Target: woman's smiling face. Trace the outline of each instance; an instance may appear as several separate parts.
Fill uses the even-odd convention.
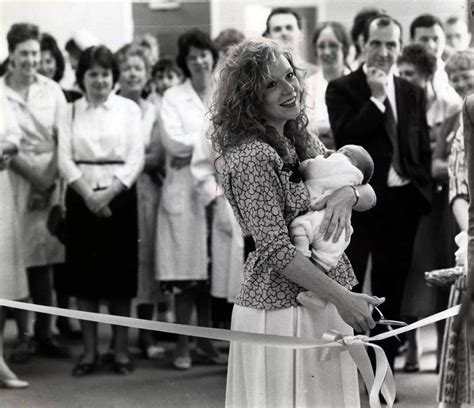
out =
[[[342,70],[344,67],[344,58],[343,47],[342,43],[338,40],[334,32],[332,27],[328,26],[322,30],[317,40],[315,45],[317,52],[317,57],[320,65],[324,66],[337,68]]]
[[[289,120],[296,119],[301,110],[301,94],[302,90],[298,79],[295,74],[294,70],[287,58],[283,55],[279,55],[274,63],[269,66],[269,70],[270,78],[265,85],[265,93],[260,112],[261,117],[266,120],[267,124],[278,128],[282,126]]]

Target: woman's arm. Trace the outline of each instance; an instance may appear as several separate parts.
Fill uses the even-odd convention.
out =
[[[31,183],[35,189],[42,193],[47,193],[55,183],[56,173],[52,174],[39,174],[38,171],[29,164],[29,161],[24,158],[21,153],[12,158],[10,166],[11,170],[20,175]]]
[[[292,260],[282,272],[285,277],[310,291],[315,293],[322,299],[327,302],[333,303],[336,307],[343,320],[358,332],[365,332],[374,327],[375,323],[371,316],[371,312],[370,305],[377,306],[385,300],[372,296],[351,292],[330,278],[313,264],[300,251],[296,251],[296,254]]]
[[[261,255],[260,261],[265,264],[271,273],[281,274],[290,280],[315,293],[323,299],[334,304],[345,321],[357,330],[364,331],[374,326],[369,304],[379,304],[381,300],[365,295],[352,293],[331,279],[299,252],[291,242],[283,215],[280,209],[281,180],[276,170],[279,166],[274,157],[277,153],[272,153],[269,147],[264,147],[252,157],[251,153],[244,158],[245,163],[233,165],[234,169],[229,182],[233,199]]]
[[[465,198],[461,197],[456,197],[452,203],[452,210],[457,223],[459,227],[462,231],[468,231],[468,216],[469,202]]]
[[[185,158],[190,157],[193,151],[195,140],[201,135],[201,131],[195,132],[191,134],[186,133],[183,123],[183,118],[187,112],[179,112],[183,109],[180,105],[181,100],[177,99],[175,94],[171,95],[165,94],[162,105],[160,117],[160,123],[161,125],[160,134],[162,142],[168,154],[173,157]]]
[[[128,109],[125,114],[122,110],[121,115],[126,115],[125,118],[119,118],[123,120],[125,136],[124,141],[125,163],[116,170],[114,175],[126,188],[130,188],[134,183],[143,169],[145,157],[145,148],[143,140],[141,118],[141,113],[140,109],[137,105],[133,104]]]

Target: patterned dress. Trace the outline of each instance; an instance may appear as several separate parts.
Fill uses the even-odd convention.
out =
[[[288,226],[297,215],[307,212],[309,205],[309,194],[304,184],[292,171],[293,166],[284,162],[274,149],[266,143],[254,139],[245,141],[226,154],[222,170],[222,186],[245,236],[251,236],[255,243],[255,251],[251,252],[246,262],[243,281],[235,303],[232,319],[232,329],[262,333],[319,338],[327,331],[333,329],[348,335],[353,331],[341,318],[332,304],[318,310],[299,306],[296,296],[305,289],[288,279],[281,273],[296,255],[296,249],[289,239]],[[227,380],[226,407],[339,407],[359,405],[359,397],[356,368],[347,353],[327,361],[319,362],[319,352],[315,350],[296,351],[270,348],[244,343],[231,343],[230,359]],[[357,282],[345,255],[329,275],[349,288]],[[321,145],[320,154],[325,151]]]
[[[454,329],[454,318],[449,318],[446,323],[441,358],[438,397],[438,401],[452,404],[473,403],[473,393],[471,380],[473,364],[473,352],[467,332],[467,323],[463,323],[458,334]],[[448,170],[450,178],[449,195],[450,203],[459,198],[469,202],[469,196],[467,174],[467,166],[464,145],[464,129],[462,123],[454,137],[448,162]],[[465,276],[462,276],[452,285],[448,308],[459,304],[467,288]]]

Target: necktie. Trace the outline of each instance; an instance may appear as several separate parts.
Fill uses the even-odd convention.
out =
[[[400,155],[400,150],[398,134],[398,129],[391,104],[387,96],[384,102],[386,108],[385,113],[385,128],[390,139],[392,143],[393,149],[393,155],[392,160],[394,169],[400,176],[404,176],[404,171],[403,173]]]

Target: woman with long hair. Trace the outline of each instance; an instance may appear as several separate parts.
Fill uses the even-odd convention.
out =
[[[291,55],[274,42],[249,40],[239,45],[224,63],[216,89],[211,116],[215,129],[211,139],[219,157],[217,164],[226,196],[232,206],[247,241],[254,248],[246,260],[243,280],[233,308],[232,329],[245,331],[320,339],[325,331],[334,330],[349,336],[353,329],[364,331],[374,327],[370,306],[382,302],[378,298],[349,291],[357,282],[347,257],[343,256],[335,269],[322,270],[297,250],[290,240],[287,227],[296,216],[310,210],[309,194],[298,172],[298,162],[326,152],[325,147],[306,130],[307,118],[305,113],[303,81]],[[298,351],[269,348],[242,343],[231,343],[227,383],[226,407],[246,406],[327,407],[359,406],[359,394],[355,364],[345,355],[321,363],[315,350]],[[352,209],[364,210],[374,206],[375,196],[371,187],[367,185],[358,187],[344,187],[322,200],[313,204],[313,209],[326,209],[325,239],[337,239],[343,233],[350,235],[349,221]],[[297,295],[305,289],[313,291],[320,300],[321,307],[303,307],[297,300]]]

